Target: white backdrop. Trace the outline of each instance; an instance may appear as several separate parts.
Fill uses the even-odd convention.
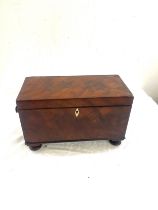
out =
[[[157,24],[158,17],[156,0],[133,0],[135,1],[119,0],[106,1],[98,0],[47,0],[43,1],[31,0],[0,0],[0,74],[6,78],[10,77],[20,79],[20,80],[29,75],[44,75],[87,74],[100,74],[115,73],[127,75],[135,82],[142,86],[151,94],[156,97],[157,95],[157,73],[158,43],[157,39],[158,35]]]

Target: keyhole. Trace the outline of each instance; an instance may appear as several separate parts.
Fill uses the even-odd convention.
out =
[[[75,111],[75,116],[78,117],[79,113],[79,109],[77,108]]]

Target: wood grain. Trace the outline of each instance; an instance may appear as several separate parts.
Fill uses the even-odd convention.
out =
[[[17,98],[17,103],[18,109],[25,109],[48,108],[64,107],[99,106],[106,106],[127,105],[131,105],[133,98],[132,94],[124,83],[118,75],[112,75],[104,76],[98,75],[100,76],[63,76],[41,77],[28,77],[26,78],[19,94]]]
[[[26,145],[30,146],[30,149],[35,150],[39,149],[42,145],[42,143],[59,142],[69,141],[92,140],[102,139],[111,140],[112,145],[120,145],[120,141],[124,139],[132,105],[133,101],[133,95],[125,84],[118,75],[100,75],[98,76],[95,75],[91,76],[63,76],[41,77],[27,77],[24,82],[22,87],[16,100],[17,107],[16,110],[19,114],[22,128]],[[75,111],[78,107],[79,114],[76,118]]]
[[[128,106],[120,107],[93,107],[79,108],[79,114],[77,118],[75,115],[75,108],[55,109],[31,110],[24,110],[20,111],[20,117],[26,142],[51,142],[56,141],[67,140],[106,139],[117,140],[124,139],[126,129],[131,107]]]

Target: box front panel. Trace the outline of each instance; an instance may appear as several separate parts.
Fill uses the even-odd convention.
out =
[[[28,110],[19,110],[19,114],[26,143],[47,142],[59,141],[80,140],[103,139],[119,140],[124,139],[131,108],[131,106],[117,106],[115,107],[93,107],[71,108],[60,108],[50,109]]]

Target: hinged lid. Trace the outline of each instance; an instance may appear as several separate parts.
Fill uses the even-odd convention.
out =
[[[133,95],[118,75],[94,75],[92,76],[50,76],[30,77],[26,77],[22,87],[16,101],[18,110],[23,109],[31,109],[54,108],[69,107],[106,106],[110,106],[131,105],[133,100]]]

